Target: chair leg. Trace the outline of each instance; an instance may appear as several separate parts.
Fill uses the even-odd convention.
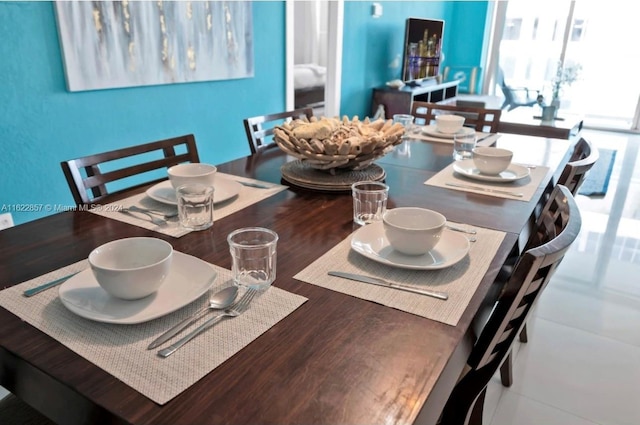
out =
[[[472,419],[478,420],[482,421],[482,413],[484,402],[484,396],[487,384],[495,373],[498,367],[496,361],[482,369],[469,371],[455,386],[443,410],[438,423],[442,425],[478,425],[482,422],[473,422]]]
[[[513,382],[513,359],[512,352],[511,350],[500,367],[500,373],[502,385],[506,387],[510,387]]]
[[[528,341],[527,328],[527,324],[525,323],[519,335],[520,342],[525,343],[529,342]]]
[[[483,417],[484,405],[486,393],[486,386],[479,395],[476,400],[469,418],[468,425],[483,425]]]

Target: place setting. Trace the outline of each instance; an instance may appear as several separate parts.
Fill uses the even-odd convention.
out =
[[[361,182],[353,186],[353,221],[359,227],[348,237],[296,275],[296,279],[455,326],[487,270],[490,262],[504,238],[503,232],[448,221],[445,216],[436,211],[417,207],[401,207],[386,209],[389,188],[381,182]]]
[[[427,180],[424,184],[457,190],[478,193],[502,198],[529,201],[534,195],[541,181],[548,171],[547,167],[517,164],[512,162],[513,152],[509,150],[490,146],[477,146],[473,141],[465,143],[455,142],[453,152],[454,162]]]
[[[180,237],[193,231],[205,230],[212,226],[215,219],[221,219],[247,206],[287,189],[284,185],[274,184],[218,172],[216,166],[202,163],[186,163],[170,167],[167,171],[168,180],[160,182],[150,187],[146,191],[107,205],[95,207],[90,212],[175,237]]]
[[[490,146],[494,144],[499,137],[499,134],[478,132],[473,128],[463,126],[466,119],[462,116],[451,114],[435,115],[435,124],[428,124],[423,126],[413,125],[411,132],[412,136],[417,139],[435,142],[453,144],[456,138],[475,138],[475,143],[479,146]]]
[[[86,259],[6,289],[0,292],[0,305],[157,403],[164,404],[214,369],[306,302],[306,298],[272,286],[276,278],[277,233],[265,228],[241,228],[230,233],[227,238],[232,261],[231,271],[174,250],[171,244],[163,240],[149,237],[132,237],[111,241],[94,248]]]

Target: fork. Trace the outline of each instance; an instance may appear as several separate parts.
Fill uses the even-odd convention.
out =
[[[130,207],[126,208],[125,209],[136,212],[149,213],[162,216],[165,219],[169,219],[178,216],[178,212],[177,211],[169,213],[166,213],[162,211],[153,209],[140,207],[135,205],[131,205]]]
[[[168,357],[185,344],[198,335],[216,324],[217,322],[225,317],[237,317],[246,311],[249,307],[249,305],[258,291],[253,288],[249,288],[242,298],[230,307],[224,310],[223,313],[217,315],[209,319],[197,328],[173,344],[166,348],[158,351],[157,355],[164,358]]]
[[[149,221],[154,224],[160,226],[165,226],[168,224],[166,220],[159,218],[156,217],[149,212],[141,210],[137,210],[135,211],[141,214],[144,214],[149,217]],[[123,214],[128,215],[132,217],[140,219],[140,217],[134,214],[134,212],[128,209],[122,209],[118,211]]]

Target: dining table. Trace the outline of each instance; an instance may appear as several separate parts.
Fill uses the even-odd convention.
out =
[[[280,289],[303,299],[285,316],[183,390],[158,403],[79,353],[74,344],[88,345],[81,335],[64,335],[66,343],[21,318],[19,312],[0,306],[0,385],[59,424],[383,424],[435,424],[464,366],[473,344],[471,325],[480,308],[495,302],[494,282],[502,266],[527,231],[535,212],[568,160],[573,141],[511,134],[501,134],[493,144],[514,151],[514,160],[539,176],[526,200],[440,185],[436,177],[453,165],[452,144],[408,138],[374,163],[384,170],[384,182],[390,187],[387,208],[413,206],[437,210],[450,221],[465,227],[498,235],[494,248],[486,252],[476,286],[455,318],[448,323],[328,287],[330,280],[310,283],[299,277],[320,259],[328,261],[339,245],[348,251],[348,239],[361,228],[353,222],[351,192],[307,189],[283,180],[282,167],[296,159],[275,148],[216,165],[219,173],[273,185],[284,185],[283,189],[225,216],[216,218],[212,228],[178,235],[166,234],[76,207],[0,231],[0,296],[15,286],[85,259],[95,247],[115,239],[141,236],[161,238],[171,243],[175,250],[229,271],[232,267],[226,236],[240,227],[264,227],[277,232],[277,277],[269,291]],[[142,348],[135,356],[162,371],[163,366],[187,370],[190,360],[171,363]],[[117,336],[144,325],[110,325]],[[160,375],[145,377],[157,388],[170,385]],[[50,313],[57,299],[56,288],[47,291],[52,301],[43,310]],[[211,336],[203,356],[224,341]],[[20,302],[36,306],[38,296]],[[90,320],[73,316],[81,324]],[[126,196],[145,193],[139,189]]]

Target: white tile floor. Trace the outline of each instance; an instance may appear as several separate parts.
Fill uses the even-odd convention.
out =
[[[599,198],[577,197],[583,221],[581,233],[543,294],[528,326],[530,338],[528,344],[519,344],[514,367],[514,385],[510,388],[502,387],[498,377],[494,377],[488,388],[484,425],[640,425],[640,167],[636,167],[640,149],[640,135],[611,133],[586,130],[581,134],[600,148],[617,149],[617,154],[607,196]]]

